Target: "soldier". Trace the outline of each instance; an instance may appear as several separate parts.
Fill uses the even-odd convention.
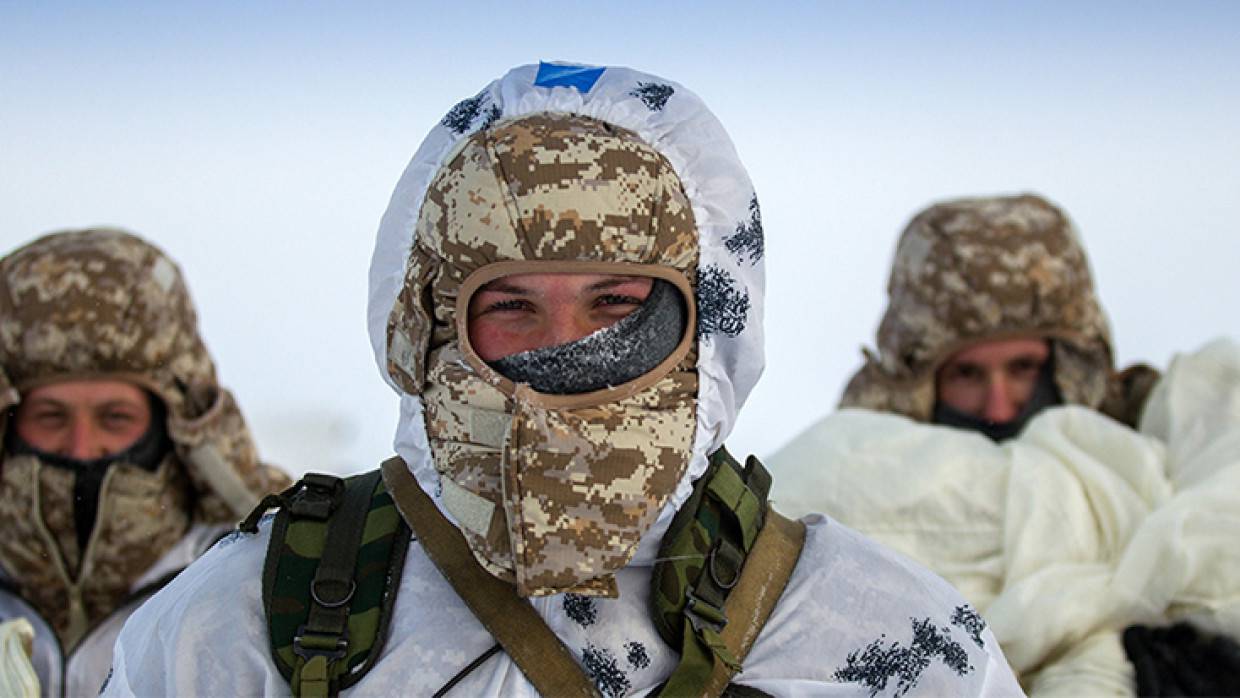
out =
[[[900,237],[888,287],[889,304],[878,331],[878,355],[865,351],[866,362],[849,383],[839,405],[901,414],[915,420],[976,430],[996,440],[1011,438],[1040,410],[1056,404],[1077,404],[1097,409],[1135,428],[1145,398],[1159,374],[1143,364],[1115,373],[1109,326],[1096,296],[1086,258],[1074,228],[1063,212],[1039,196],[1027,195],[953,200],[937,204],[917,214]]]
[[[1226,636],[1236,632],[1232,605],[1240,593],[1229,570],[1193,570],[1172,559],[1229,559],[1224,523],[1240,506],[1226,480],[1236,477],[1238,424],[1228,418],[1237,392],[1234,349],[1219,344],[1181,362],[1173,382],[1143,364],[1116,373],[1110,334],[1077,233],[1063,212],[1039,196],[1025,195],[943,201],[915,215],[899,240],[888,286],[889,304],[878,331],[878,353],[865,350],[865,363],[850,380],[839,404],[843,409],[820,420],[771,457],[772,470],[780,475],[772,499],[792,512],[823,511],[925,564],[952,582],[986,618],[1026,689],[1033,695],[1233,695],[1229,678],[1240,674],[1240,653]],[[1176,576],[1158,574],[1163,566],[1189,569]],[[1148,425],[1141,424],[1149,403],[1157,406]],[[1205,633],[1182,623],[1186,619],[1215,632]],[[1199,385],[1213,385],[1218,395],[1202,394]]]
[[[35,626],[34,663],[45,695],[94,695],[107,675],[112,645],[124,621],[140,603],[188,565],[267,493],[288,486],[286,475],[259,463],[247,427],[230,393],[218,384],[210,357],[198,334],[194,310],[178,268],[164,253],[139,238],[117,230],[93,229],[47,234],[0,259],[0,431],[3,435],[0,485],[0,619],[25,618]]]
[[[239,534],[154,598],[122,631],[106,695],[294,693],[298,694],[621,695],[648,693],[717,695],[733,682],[749,694],[831,691],[852,695],[897,695],[912,689],[951,695],[1020,694],[984,625],[942,581],[820,516],[796,523],[765,507],[769,478],[759,462],[734,462],[721,446],[761,369],[762,233],[754,192],[722,127],[696,97],[679,85],[627,69],[543,64],[518,68],[452,109],[415,154],[383,219],[371,270],[371,336],[383,375],[402,395],[396,452],[379,471],[347,480],[310,476],[295,494],[268,502],[281,507],[271,524],[257,525],[259,508]],[[209,668],[183,657],[211,657]]]

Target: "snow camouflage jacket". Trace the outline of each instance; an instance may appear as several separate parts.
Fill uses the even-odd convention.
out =
[[[197,332],[196,318],[185,284],[175,264],[155,246],[119,230],[93,229],[51,234],[19,248],[0,261],[0,386],[3,390],[0,441],[10,411],[30,389],[55,381],[96,378],[119,379],[138,385],[161,399],[167,411],[167,430],[175,448],[153,473],[122,463],[111,467],[102,484],[96,524],[84,549],[80,549],[74,526],[74,472],[44,465],[38,456],[4,453],[0,479],[0,576],[22,599],[8,599],[2,613],[30,614],[12,609],[25,603],[56,636],[37,638],[73,654],[94,630],[111,627],[107,640],[89,639],[96,654],[92,692],[106,673],[108,649],[121,624],[106,622],[138,587],[153,581],[151,570],[167,574],[189,563],[210,541],[201,529],[234,524],[265,493],[287,486],[286,475],[260,463],[245,422],[231,394],[218,385],[211,359]],[[56,662],[51,659],[42,668],[44,687],[51,691],[60,679],[46,674]]]
[[[451,110],[414,155],[384,216],[371,268],[370,329],[381,373],[402,396],[396,450],[433,503],[470,538],[472,552],[487,571],[515,583],[605,696],[648,695],[670,675],[679,657],[660,639],[649,609],[651,571],[664,531],[727,434],[761,370],[762,230],[752,186],[721,126],[696,96],[678,84],[629,69],[542,64],[518,67]],[[822,516],[811,516],[801,560],[735,682],[777,695],[816,693],[864,696],[911,694],[1021,695],[986,625],[944,581]],[[547,396],[508,382],[472,356],[462,313],[472,286],[491,275],[571,263],[579,270],[629,265],[630,273],[665,277],[683,291],[697,312],[696,328],[665,364],[606,395]],[[259,584],[271,528],[263,523],[257,535],[236,535],[224,540],[135,614],[120,636],[106,695],[289,693],[271,658]],[[346,695],[433,694],[495,644],[414,539],[410,545],[386,643],[378,663]],[[536,690],[502,652],[465,673],[454,695],[533,696]],[[566,532],[556,521],[580,522],[614,536],[611,547]],[[209,652],[220,671],[200,671],[182,658]],[[550,454],[557,454],[565,486],[553,490],[538,482],[555,474]],[[549,492],[545,503],[513,498],[512,490]],[[566,560],[579,560],[590,574],[563,574]],[[610,512],[603,494],[625,504]]]
[[[878,331],[878,354],[863,349],[866,361],[847,386],[839,405],[901,414],[918,421],[929,422],[934,408],[936,370],[954,353],[978,341],[1032,336],[1051,338],[1055,382],[1065,402],[1096,408],[1133,427],[1137,422],[1144,399],[1157,379],[1156,371],[1139,365],[1115,376],[1109,325],[1095,293],[1086,257],[1074,227],[1062,211],[1039,196],[1025,195],[955,200],[933,205],[913,218],[899,240],[888,285],[889,302]]]
[[[790,513],[828,510],[839,520],[926,565],[954,584],[984,617],[1031,696],[1137,696],[1134,667],[1122,642],[1123,631],[1133,623],[1163,626],[1187,621],[1200,631],[1240,638],[1240,343],[1224,339],[1174,358],[1150,395],[1138,429],[1128,428],[1092,409],[1069,405],[1042,410],[1017,437],[996,443],[975,432],[919,423],[888,413],[843,409],[826,416],[769,458],[772,470],[788,477],[775,481],[771,498]],[[1181,661],[1183,682],[1200,668],[1218,680],[1228,677],[1218,661],[1179,648],[1161,661]]]

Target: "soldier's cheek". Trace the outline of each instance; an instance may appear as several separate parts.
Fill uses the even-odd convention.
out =
[[[543,339],[544,329],[541,324],[529,319],[506,318],[488,319],[484,317],[470,322],[470,342],[475,352],[484,361],[493,361],[517,353],[540,347]]]

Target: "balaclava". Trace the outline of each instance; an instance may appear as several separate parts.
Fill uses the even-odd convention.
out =
[[[956,352],[980,341],[1019,338],[1045,338],[1050,341],[1052,373],[1041,387],[1042,407],[1054,402],[1055,392],[1063,402],[1101,408],[1108,395],[1113,364],[1109,325],[1096,297],[1087,260],[1075,229],[1063,212],[1039,196],[1026,195],[954,200],[934,205],[915,216],[899,239],[888,287],[889,304],[878,331],[878,353],[865,352],[865,365],[853,376],[841,400],[840,407],[860,407],[900,414],[919,421],[933,421],[936,405],[935,375],[942,363]]]
[[[416,154],[388,208],[372,264],[371,328],[382,368],[404,397],[397,449],[438,507],[458,526],[480,565],[527,596],[564,592],[614,595],[614,574],[633,559],[646,533],[665,525],[728,430],[761,365],[757,310],[760,292],[761,229],[751,187],[718,124],[687,90],[630,70],[543,64],[516,69],[479,95],[456,106]],[[623,321],[575,342],[484,362],[469,345],[467,309],[473,293],[495,278],[528,273],[590,273],[654,277],[650,298]]]
[[[620,385],[567,395],[540,392],[528,383],[513,383],[481,360],[468,345],[468,300],[484,283],[510,274],[572,272],[657,276],[691,299],[697,264],[696,234],[690,206],[670,165],[634,134],[588,117],[542,114],[497,124],[472,136],[432,181],[418,223],[418,240],[404,289],[392,314],[392,346],[425,347],[427,379],[415,383],[420,364],[399,364],[400,351],[392,351],[394,376],[423,397],[432,452],[443,481],[445,505],[461,525],[478,561],[495,575],[515,582],[520,594],[610,590],[609,574],[624,566],[685,470],[692,446],[697,383],[692,336],[683,332],[672,339],[678,347],[660,366]]]
[[[151,394],[158,423],[131,448],[102,462],[81,462],[42,453],[6,435],[0,483],[0,565],[56,630],[66,650],[71,650],[86,631],[124,600],[135,581],[183,536],[193,521],[228,524],[243,516],[262,494],[286,486],[284,473],[260,464],[246,425],[231,395],[217,383],[213,364],[197,332],[196,317],[179,269],[165,254],[145,241],[118,230],[92,229],[47,235],[14,251],[0,261],[0,365],[9,387],[3,409],[6,415],[27,391],[44,384],[81,379],[120,380],[139,386]]]

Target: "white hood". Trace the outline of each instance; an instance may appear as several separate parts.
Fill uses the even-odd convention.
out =
[[[401,395],[401,414],[394,445],[423,487],[449,516],[439,500],[438,475],[432,465],[420,397],[404,393],[387,373],[387,321],[405,278],[418,215],[431,180],[467,136],[497,120],[544,112],[581,114],[634,131],[672,164],[692,205],[699,236],[699,278],[721,283],[699,283],[699,387],[694,455],[685,475],[640,549],[635,562],[651,554],[676,509],[690,496],[692,482],[706,470],[708,454],[719,448],[735,423],[738,411],[760,376],[764,365],[762,319],[764,288],[762,233],[754,189],[722,125],[696,95],[677,83],[627,68],[544,63],[517,67],[455,107],[427,136],[400,178],[380,225],[369,274],[368,330],[381,376]]]

